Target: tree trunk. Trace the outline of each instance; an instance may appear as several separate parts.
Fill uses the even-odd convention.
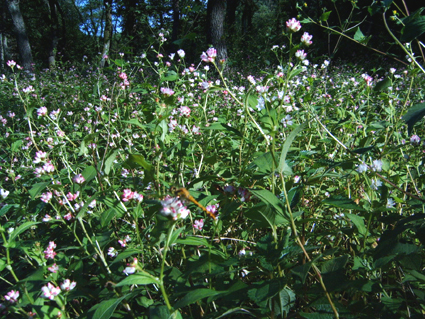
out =
[[[49,53],[48,62],[50,70],[55,68],[55,60],[57,51],[58,41],[58,28],[59,22],[58,24],[57,6],[58,8],[57,0],[49,0],[48,5],[49,3],[50,15],[50,25],[51,35]]]
[[[105,56],[108,56],[111,43],[112,35],[112,8],[113,0],[104,0],[105,12],[105,23],[104,38],[104,42],[100,67],[104,67],[106,59]]]
[[[217,51],[217,55],[218,65],[221,65],[219,61],[227,59],[227,49],[224,34],[224,23],[226,11],[226,0],[209,0],[207,7],[208,28],[207,37],[208,43],[212,44]]]
[[[172,43],[173,51],[176,51],[175,48],[176,47],[174,43],[177,39],[179,34],[180,24],[180,19],[179,4],[179,0],[173,0],[172,4],[173,12],[173,24],[171,41]]]
[[[4,69],[7,57],[7,44],[6,25],[5,27],[6,19],[6,12],[7,8],[5,2],[1,0],[0,1],[0,9],[1,13],[0,24],[0,69]]]
[[[30,70],[32,69],[32,65],[33,61],[30,44],[26,31],[24,20],[19,7],[19,0],[7,0],[6,2],[8,6],[9,12],[10,12],[15,29],[16,36],[19,54],[20,58],[20,62],[25,69]]]
[[[253,18],[255,3],[251,0],[247,0],[244,7],[242,17],[242,33],[245,35],[249,34],[252,29],[252,16]]]
[[[227,0],[227,23],[229,35],[229,37],[231,37],[235,36],[236,26],[236,11],[237,7],[239,4],[240,0]]]

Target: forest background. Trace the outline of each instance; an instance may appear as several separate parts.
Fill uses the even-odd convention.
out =
[[[127,58],[142,54],[159,32],[167,32],[167,42],[163,46],[165,53],[175,52],[179,49],[185,49],[187,61],[194,61],[209,44],[218,49],[218,59],[226,58],[228,66],[259,67],[276,62],[274,54],[269,50],[272,46],[284,43],[285,21],[292,17],[310,17],[331,29],[325,29],[317,24],[307,24],[304,29],[315,36],[315,47],[310,49],[314,57],[342,58],[346,60],[361,59],[366,53],[369,57],[372,51],[365,49],[365,45],[379,50],[385,55],[396,55],[402,52],[385,29],[381,15],[373,11],[372,7],[378,5],[380,1],[361,0],[357,1],[313,0],[302,1],[288,0],[174,0],[170,1],[158,0],[151,1],[121,0],[79,0],[75,1],[43,0],[1,0],[0,42],[0,64],[3,69],[7,60],[15,59],[27,69],[31,66],[53,68],[57,61],[75,63],[87,60],[103,65],[102,58],[107,55],[114,58],[121,52],[126,54]],[[414,12],[421,7],[420,1],[394,1],[393,10],[408,8],[409,12]],[[332,29],[357,40],[364,45],[356,45],[347,38],[336,33]],[[391,27],[396,26],[396,32],[400,32],[400,27],[390,20]]]

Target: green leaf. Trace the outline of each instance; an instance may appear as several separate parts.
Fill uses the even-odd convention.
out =
[[[153,170],[153,166],[145,160],[145,158],[141,155],[133,154],[129,154],[127,161],[125,163],[132,168],[135,168],[139,166],[143,167],[146,171],[151,171]]]
[[[188,237],[181,239],[177,239],[176,242],[178,244],[186,245],[199,246],[204,246],[209,247],[210,245],[208,241],[204,238],[196,237],[192,236],[188,236]]]
[[[40,223],[41,222],[37,222],[29,221],[21,225],[10,234],[9,238],[9,242],[14,241],[15,239],[15,238],[28,229],[33,226]]]
[[[308,273],[312,265],[312,262],[308,262],[303,265],[301,265],[294,267],[291,271],[293,274],[297,276],[301,279],[302,283],[304,283]]]
[[[32,188],[28,191],[32,199],[36,199],[34,198],[41,193],[47,186],[53,184],[50,182],[42,182],[34,184]]]
[[[135,285],[143,285],[156,284],[160,284],[159,278],[155,277],[144,271],[140,271],[136,273],[138,274],[134,274],[127,277],[116,285],[118,287],[122,286]]]
[[[345,255],[340,257],[334,258],[323,263],[321,267],[322,274],[324,274],[338,271],[344,269],[345,266],[349,259],[349,255]]]
[[[284,287],[279,293],[279,298],[281,311],[282,315],[284,313],[289,314],[290,309],[294,306],[296,299],[296,294],[288,287]]]
[[[127,250],[119,254],[111,263],[112,264],[119,262],[123,261],[122,260],[127,258],[133,255],[138,254],[142,254],[143,252],[144,251],[133,249],[127,249]]]
[[[391,86],[392,86],[392,80],[388,77],[383,80],[377,83],[373,89],[375,92],[379,92],[384,90]]]
[[[0,217],[7,213],[12,207],[17,208],[19,208],[19,205],[17,204],[10,205],[12,204],[7,204],[1,208],[0,211]]]
[[[413,129],[413,127],[418,121],[422,120],[425,115],[425,103],[421,103],[413,106],[412,106],[402,118],[406,123],[408,126],[408,135],[410,136]]]
[[[105,166],[104,171],[106,175],[109,175],[111,168],[114,163],[116,157],[119,152],[119,150],[114,150],[110,155],[105,161]]]
[[[168,126],[166,121],[164,120],[163,120],[159,123],[159,127],[162,129],[162,133],[160,139],[163,143],[168,132]]]
[[[320,20],[323,22],[327,21],[332,11],[329,11],[322,13],[321,17],[320,15]]]
[[[365,39],[365,37],[363,33],[361,32],[360,27],[355,28],[357,29],[355,34],[354,36],[354,40],[361,42]]]
[[[400,41],[404,43],[405,42],[410,42],[416,39],[420,36],[425,32],[425,16],[417,16],[416,18],[411,20],[403,27],[401,31],[402,35]]]
[[[364,218],[360,216],[352,214],[346,213],[345,216],[349,218],[351,221],[356,227],[361,235],[366,236],[367,232],[367,230],[364,223]]]
[[[324,200],[321,202],[324,204],[330,205],[335,207],[344,209],[361,211],[365,211],[365,209],[364,209],[358,205],[352,200],[343,196],[337,195],[339,196],[331,196],[331,197]]]
[[[226,131],[224,130],[231,132],[240,137],[243,137],[242,133],[238,130],[232,127],[227,125],[226,123],[214,122],[216,123],[213,123],[209,126],[204,127],[201,129],[206,130],[213,130]]]
[[[288,220],[289,220],[288,216],[286,216],[285,211],[283,204],[283,202],[278,199],[274,194],[267,190],[263,189],[264,190],[250,190],[251,193],[259,198],[261,201],[274,208],[275,211],[281,216]]]
[[[283,171],[285,166],[287,153],[288,153],[290,146],[297,135],[298,133],[302,131],[306,123],[303,123],[295,128],[290,134],[285,141],[284,145],[283,146],[279,162],[278,171],[281,175]]]
[[[101,226],[103,227],[107,226],[116,215],[117,213],[115,209],[113,208],[111,208],[106,211],[103,212],[101,216]]]
[[[182,299],[177,302],[174,306],[175,309],[179,309],[191,304],[192,304],[204,298],[217,295],[221,293],[217,291],[205,288],[203,288],[199,289],[193,290],[186,294]]]
[[[117,298],[105,300],[98,304],[92,307],[89,311],[90,314],[93,310],[94,312],[91,318],[94,319],[109,319],[113,314],[116,308],[121,302],[124,299],[129,295],[126,295],[119,298]]]
[[[11,150],[12,152],[16,152],[20,150],[21,145],[23,144],[23,140],[18,140],[14,142],[13,142],[11,146]]]
[[[166,75],[166,76],[161,78],[161,82],[166,81],[176,81],[178,79],[179,75],[174,71],[168,71]]]
[[[90,181],[95,178],[96,174],[97,176],[97,172],[94,166],[88,166],[83,170],[82,174],[84,178],[86,183]]]

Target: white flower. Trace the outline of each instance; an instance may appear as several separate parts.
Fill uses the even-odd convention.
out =
[[[180,58],[184,58],[185,56],[185,51],[181,49],[177,51],[177,55],[178,54]]]
[[[69,291],[75,288],[76,284],[76,282],[74,281],[71,282],[69,279],[66,279],[61,285],[61,289],[65,291]]]
[[[0,196],[4,199],[6,199],[10,192],[6,190],[2,189],[0,189]]]

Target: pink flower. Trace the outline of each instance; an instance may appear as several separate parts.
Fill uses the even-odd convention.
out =
[[[75,288],[76,284],[76,282],[74,281],[71,282],[69,279],[66,279],[61,285],[61,289],[65,291],[69,291]]]
[[[241,197],[241,201],[244,202],[248,201],[250,199],[251,195],[251,194],[247,189],[240,187],[238,189],[238,193]]]
[[[42,107],[41,107],[37,109],[37,113],[38,117],[42,117],[46,116],[48,111],[46,107],[44,106]]]
[[[410,139],[410,142],[414,145],[419,145],[421,139],[420,138],[418,135],[412,135]]]
[[[168,196],[163,200],[161,201],[162,207],[161,213],[165,216],[169,216],[176,220],[180,218],[184,219],[188,216],[190,212],[182,203],[177,197],[172,197]]]
[[[53,251],[56,247],[56,243],[55,245],[54,241],[50,241],[48,246],[44,252],[45,256],[45,259],[54,259],[57,253]]]
[[[180,116],[184,116],[189,117],[191,112],[191,109],[189,107],[185,106],[181,106],[178,110],[180,112]]]
[[[193,125],[192,129],[192,133],[195,135],[199,135],[201,134],[200,129],[200,128],[194,125]]]
[[[185,51],[181,49],[177,51],[177,55],[178,54],[180,58],[184,58],[185,56]]]
[[[307,46],[311,45],[312,44],[312,40],[311,42],[313,36],[308,34],[307,32],[304,32],[303,36],[301,38],[301,42]]]
[[[9,292],[4,296],[5,300],[6,300],[10,303],[16,303],[18,298],[19,298],[19,291],[12,290]]]
[[[42,151],[37,151],[35,155],[35,159],[34,159],[33,163],[38,163],[43,162],[45,161],[47,157],[47,153]]]
[[[85,182],[85,179],[82,174],[77,174],[79,175],[74,176],[73,181],[78,184],[81,184]]]
[[[56,272],[60,269],[59,268],[55,262],[51,267],[48,267],[48,270],[53,273],[58,273]]]
[[[10,60],[7,62],[7,66],[11,67],[12,69],[15,65],[16,67],[16,62],[14,60]]]
[[[64,218],[65,220],[70,221],[73,217],[74,216],[70,213],[69,213],[65,215]]]
[[[214,48],[209,48],[207,51],[202,53],[201,56],[202,61],[207,62],[214,62],[215,59],[217,55],[217,50]]]
[[[127,266],[123,271],[126,275],[132,274],[136,272],[136,267],[138,263],[138,262],[137,258],[134,258],[132,263],[128,263]]]
[[[56,287],[50,283],[49,282],[47,286],[43,286],[41,290],[42,290],[42,295],[43,297],[48,299],[53,300],[55,296],[57,296],[61,291],[59,287]]]
[[[299,21],[297,21],[294,17],[286,22],[287,31],[290,33],[296,32],[300,30],[301,29],[301,25]]]
[[[172,89],[168,88],[162,87],[160,90],[162,94],[164,94],[166,96],[171,96],[175,93]]]
[[[201,231],[203,228],[204,224],[204,220],[202,219],[198,220],[195,220],[193,226],[196,229]]]
[[[79,191],[78,191],[74,194],[73,194],[69,192],[66,196],[69,201],[72,201],[76,199],[79,195]]]
[[[125,239],[121,240],[122,239],[118,240],[118,241],[122,248],[123,246],[123,248],[126,247],[127,241]]]
[[[119,77],[123,80],[127,80],[127,74],[123,72],[124,73],[120,73]]]
[[[41,196],[41,201],[45,202],[46,203],[50,202],[50,201],[52,198],[52,193],[50,192],[46,192],[48,193],[43,193]]]
[[[303,60],[307,57],[307,53],[304,52],[304,50],[297,50],[295,54],[295,57],[302,61]]]
[[[55,169],[55,168],[49,161],[47,164],[46,162],[43,166],[43,168],[42,168],[45,173],[53,173]]]
[[[134,192],[131,191],[131,189],[124,189],[123,194],[121,197],[123,202],[126,202],[132,199],[133,199],[134,195]]]
[[[114,247],[109,247],[108,252],[107,254],[109,254],[107,255],[113,258],[117,256],[118,254],[118,253],[115,249]]]

